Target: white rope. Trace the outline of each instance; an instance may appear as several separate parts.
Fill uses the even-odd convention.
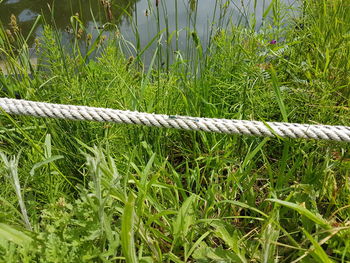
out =
[[[153,114],[137,112],[82,106],[55,104],[14,99],[0,98],[0,107],[9,114],[24,115],[76,120],[85,120],[103,122],[108,122],[132,124],[170,128],[210,132],[256,136],[274,137],[276,136],[288,138],[322,139],[327,140],[350,142],[350,127],[344,126],[314,125],[290,123],[266,122],[239,120],[200,118],[180,116]]]

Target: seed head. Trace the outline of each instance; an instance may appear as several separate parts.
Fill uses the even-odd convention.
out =
[[[92,34],[90,33],[88,34],[87,35],[87,41],[91,41],[92,39]]]
[[[38,51],[41,45],[39,38],[35,38],[34,42],[35,44],[35,49]]]
[[[107,38],[107,36],[106,35],[102,35],[99,41],[98,45],[100,46],[104,43]]]
[[[16,33],[19,32],[19,28],[17,23],[17,19],[15,15],[13,13],[10,17],[10,21],[9,26],[11,27],[12,31],[12,32]]]
[[[126,70],[128,71],[130,67],[130,66],[134,61],[135,58],[132,56],[130,56],[126,65]]]
[[[6,31],[6,34],[10,42],[14,42],[15,41],[14,37],[12,33],[8,28]]]
[[[148,17],[149,15],[149,10],[147,8],[145,11],[145,16]]]
[[[81,39],[81,38],[83,34],[83,29],[81,28],[80,27],[76,35],[77,39]]]

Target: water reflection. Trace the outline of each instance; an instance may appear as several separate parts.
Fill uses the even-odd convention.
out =
[[[33,0],[8,0],[0,3],[0,20],[2,24],[6,26],[9,22],[11,14],[15,15],[20,23],[21,30],[24,35],[29,33],[34,21],[39,14],[43,15],[46,22],[50,23],[53,17],[58,30],[59,28],[62,32],[67,26],[70,26],[70,17],[75,14],[79,13],[79,17],[87,26],[89,22],[94,21],[99,24],[110,22],[120,24],[128,14],[133,14],[135,3],[139,0],[120,0],[111,2],[106,0],[102,0],[98,1],[94,0],[63,0],[55,1]]]
[[[236,1],[230,0],[128,0],[60,0],[56,1],[34,0],[5,0],[0,5],[0,20],[3,25],[8,26],[11,14],[15,15],[20,24],[21,32],[26,36],[30,30],[37,16],[41,13],[47,23],[54,21],[55,25],[62,33],[64,44],[72,39],[72,34],[66,33],[71,31],[70,19],[72,15],[79,13],[79,19],[83,22],[87,32],[96,36],[100,27],[108,21],[118,25],[122,34],[136,46],[143,49],[161,29],[168,28],[164,35],[164,40],[177,30],[177,39],[176,48],[185,50],[187,34],[195,30],[204,47],[212,28],[224,28],[231,23],[236,24],[248,24],[251,18],[251,14],[255,13],[257,29],[259,27],[263,14],[273,0],[263,0],[259,1],[245,0]],[[31,45],[34,41],[34,37],[41,34],[42,26],[39,25],[30,40]],[[296,0],[280,0],[286,5],[292,5]],[[139,34],[137,40],[135,36],[136,29]]]
[[[19,23],[20,22],[27,22],[35,19],[38,15],[38,14],[28,9],[26,9],[22,11],[18,16]]]

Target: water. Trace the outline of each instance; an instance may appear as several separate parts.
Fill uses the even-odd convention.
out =
[[[27,36],[39,14],[43,15],[44,19],[50,24],[54,20],[56,26],[62,34],[63,42],[67,43],[73,39],[70,19],[73,14],[79,14],[79,18],[83,21],[87,33],[91,33],[95,37],[99,34],[101,27],[106,23],[110,22],[116,24],[123,36],[136,46],[139,44],[139,49],[145,47],[158,32],[156,0],[110,0],[111,6],[106,5],[107,0],[61,0],[55,1],[33,0],[0,0],[0,21],[6,28],[13,13],[17,18],[23,35]],[[187,34],[195,30],[205,47],[212,28],[225,28],[229,23],[240,24],[246,24],[250,23],[251,14],[255,13],[258,28],[261,23],[263,13],[270,4],[272,0],[221,0],[159,0],[160,30],[164,29],[168,23],[169,33],[164,32],[164,39],[171,36],[175,39],[174,31],[178,29],[178,42],[172,41],[173,49],[184,50],[186,46]],[[43,28],[39,23],[29,41],[29,45],[33,46],[35,38],[41,35]],[[296,0],[281,0],[286,5],[291,6],[295,5]],[[135,36],[136,28],[140,37],[138,42]],[[148,56],[152,56],[152,49],[150,49]],[[177,12],[174,8],[177,3]],[[219,7],[225,5],[225,9]]]

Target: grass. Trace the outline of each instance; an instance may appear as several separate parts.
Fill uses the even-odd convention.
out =
[[[272,139],[161,129],[145,127],[12,116],[2,113],[0,117],[1,184],[0,199],[0,261],[5,262],[294,262],[350,262],[350,231],[349,227],[350,165],[349,144],[310,140]],[[39,66],[35,69],[29,65],[28,46],[13,22],[10,27],[5,26],[0,31],[0,51],[5,55],[14,75],[1,75],[2,96],[59,103],[107,107],[170,114],[272,121],[349,125],[349,39],[350,7],[346,1],[304,0],[301,6],[303,12],[296,18],[278,1],[272,1],[263,16],[263,24],[256,30],[256,21],[247,17],[248,26],[227,25],[210,29],[211,35],[206,48],[196,33],[196,25],[187,31],[187,50],[173,50],[178,44],[177,32],[167,46],[162,39],[173,33],[162,29],[161,11],[171,7],[161,2],[158,6],[150,2],[159,32],[145,49],[129,42],[119,33],[105,38],[103,30],[96,39],[88,39],[89,32],[80,31],[90,53],[96,55],[94,60],[79,49],[79,42],[73,41],[71,50],[63,45],[58,31],[47,24],[42,37],[37,40]],[[77,34],[84,26],[74,15],[70,21]],[[142,64],[146,50],[152,54],[149,65]],[[225,18],[225,3],[218,1],[217,7]],[[194,24],[196,14],[192,13],[188,19]],[[196,2],[191,0],[192,9],[196,11]]]

